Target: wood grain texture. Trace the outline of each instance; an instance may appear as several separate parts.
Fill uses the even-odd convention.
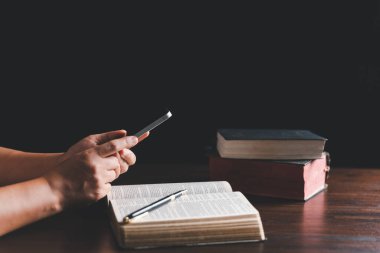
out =
[[[327,191],[320,194],[306,202],[247,196],[252,203],[259,211],[261,215],[267,240],[261,243],[253,243],[190,247],[178,247],[149,250],[128,250],[128,252],[228,252],[293,252],[380,252],[380,169],[364,169],[334,168],[333,173],[328,181],[329,187]],[[71,210],[28,226],[0,238],[0,252],[40,252],[124,252],[117,245],[109,225],[105,210],[105,202],[100,202],[79,210]],[[152,183],[190,181],[203,181],[208,180],[208,174],[207,165],[173,164],[169,165],[136,165],[126,174],[117,180],[116,184],[137,183]]]

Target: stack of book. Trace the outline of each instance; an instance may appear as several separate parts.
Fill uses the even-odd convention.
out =
[[[327,188],[326,180],[330,167],[330,158],[328,153],[324,149],[327,139],[308,130],[293,130],[277,129],[273,130],[265,129],[219,129],[217,133],[217,148],[218,154],[211,155],[209,159],[210,178],[213,180],[226,180],[232,185],[233,189],[240,191],[246,194],[291,199],[302,200],[306,201],[317,194]]]

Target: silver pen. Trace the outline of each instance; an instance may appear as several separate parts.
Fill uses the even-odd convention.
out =
[[[123,222],[126,223],[130,222],[131,220],[142,216],[148,213],[148,212],[158,208],[172,201],[181,196],[185,193],[187,192],[186,188],[185,190],[181,190],[177,192],[173,193],[154,202],[131,213],[124,217]]]

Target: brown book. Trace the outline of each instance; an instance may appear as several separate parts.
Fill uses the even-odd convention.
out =
[[[245,194],[282,198],[301,200],[305,201],[327,188],[326,180],[326,176],[330,168],[328,153],[324,152],[321,158],[310,160],[292,160],[288,161],[282,160],[265,160],[243,159],[235,159],[223,158],[218,155],[213,155],[209,157],[209,171],[211,180],[227,180],[231,185],[234,190],[240,191]]]
[[[113,230],[119,245],[124,248],[144,248],[185,245],[221,244],[228,243],[261,241],[265,239],[264,231],[259,213],[250,203],[241,192],[232,191],[231,185],[225,181],[213,182],[204,182],[179,183],[132,185],[112,186],[111,193],[107,196],[109,203],[109,216]],[[140,218],[124,223],[123,218],[127,215],[163,197],[184,189],[188,190],[186,194],[152,211]]]

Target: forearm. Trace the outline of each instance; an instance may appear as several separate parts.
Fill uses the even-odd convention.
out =
[[[0,186],[16,183],[35,178],[39,177],[46,173],[47,171],[56,166],[62,154],[63,153],[31,153],[14,150],[0,147],[0,175],[2,175],[0,178]]]
[[[0,187],[0,235],[4,234],[23,226],[38,220],[52,215],[61,211],[60,199],[52,190],[47,180],[43,177],[39,177],[39,178],[7,186]]]

